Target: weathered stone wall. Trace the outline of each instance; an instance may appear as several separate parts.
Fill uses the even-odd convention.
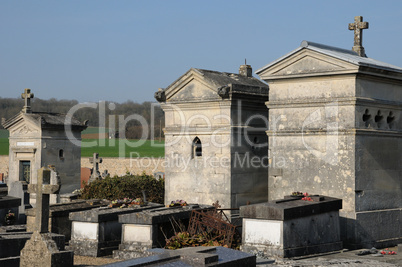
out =
[[[132,174],[141,174],[144,172],[147,174],[153,174],[156,172],[165,172],[164,158],[106,158],[101,156],[104,161],[99,165],[99,169],[102,174],[106,169],[112,176],[116,175],[120,176],[124,175],[128,172]],[[92,168],[88,158],[81,158],[81,167],[85,167]]]
[[[6,176],[8,175],[8,171],[9,157],[6,155],[1,155],[0,158],[0,173],[2,173]]]
[[[126,158],[103,158],[103,162],[100,166],[100,173],[107,169],[112,176],[117,175],[121,176],[129,172],[133,174],[141,174],[143,171],[147,174],[152,174],[156,172],[165,172],[164,162],[164,158],[136,158],[132,159]],[[8,174],[8,168],[9,158],[6,154],[0,157],[0,173]],[[81,167],[92,167],[90,163],[88,158],[84,157],[85,158],[81,158]]]

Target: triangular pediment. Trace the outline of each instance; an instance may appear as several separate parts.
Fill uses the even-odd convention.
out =
[[[358,66],[349,62],[314,51],[306,49],[301,49],[301,50],[279,61],[258,73],[261,78],[265,80],[279,78],[286,78],[308,76],[314,76],[343,73],[357,70]]]
[[[40,128],[36,125],[34,124],[22,117],[23,118],[19,120],[8,129],[10,133],[10,136],[36,136],[40,132]]]
[[[203,77],[202,73],[199,72],[195,69],[190,69],[187,73],[182,76],[172,84],[166,89],[166,102],[180,102],[197,100],[220,99],[219,94],[218,96],[217,91],[218,87],[214,84]]]

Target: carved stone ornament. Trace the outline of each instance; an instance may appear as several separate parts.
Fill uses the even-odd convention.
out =
[[[226,85],[224,86],[222,86],[218,88],[218,95],[223,98],[227,98],[229,97],[230,87]]]
[[[165,92],[166,91],[160,90],[154,93],[156,94],[154,95],[155,99],[159,102],[164,102],[166,101],[166,97]]]

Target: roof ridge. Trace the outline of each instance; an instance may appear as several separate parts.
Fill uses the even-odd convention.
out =
[[[301,43],[300,47],[309,48],[307,47],[312,47],[324,49],[333,51],[338,52],[344,53],[356,56],[359,56],[355,51],[341,48],[327,45],[322,44],[303,40]]]

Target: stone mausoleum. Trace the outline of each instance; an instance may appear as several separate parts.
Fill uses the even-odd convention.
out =
[[[87,126],[72,117],[70,118],[65,114],[48,113],[40,112],[32,112],[30,104],[30,99],[34,97],[29,88],[25,90],[21,97],[25,99],[25,104],[21,112],[17,114],[3,123],[4,128],[9,131],[9,175],[8,182],[10,195],[13,182],[24,184],[37,183],[37,170],[44,166],[53,165],[59,175],[61,182],[61,193],[70,193],[75,189],[80,188],[80,170],[81,148],[73,144],[68,138],[66,129],[71,129],[71,133],[77,140],[81,140],[81,133]]]
[[[165,203],[181,198],[189,203],[199,203],[212,204],[218,199],[223,208],[235,208],[248,203],[256,203],[268,200],[268,188],[267,177],[268,173],[267,144],[266,130],[268,121],[266,108],[264,103],[268,100],[268,86],[260,80],[252,77],[252,68],[248,65],[242,65],[238,74],[221,72],[192,68],[164,90],[160,89],[155,95],[165,113],[165,159],[166,163],[165,174]],[[254,164],[250,164],[250,160],[254,160]]]
[[[343,208],[340,213],[341,217],[341,233],[345,245],[352,247],[388,246],[402,241],[401,220],[402,216],[402,69],[367,57],[361,44],[361,39],[357,39],[352,51],[305,41],[295,50],[260,69],[256,72],[270,87],[268,106],[270,117],[270,124],[268,132],[270,158],[284,158],[286,163],[279,166],[272,165],[269,171],[269,200],[278,199],[294,191],[300,191],[326,195],[343,199]],[[365,25],[357,21],[358,26]]]

